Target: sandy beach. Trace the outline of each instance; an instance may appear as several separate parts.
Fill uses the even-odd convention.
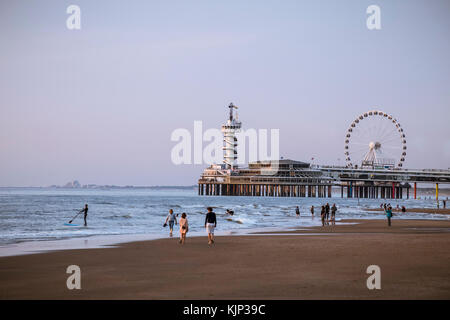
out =
[[[206,237],[188,238],[184,246],[179,245],[176,238],[129,243],[112,248],[61,251],[38,254],[0,258],[0,299],[450,299],[450,221],[410,220],[394,220],[392,227],[388,228],[384,220],[345,221],[357,224],[316,227],[274,235],[267,234],[240,236],[225,236],[217,237],[215,246],[208,246]],[[68,290],[66,286],[66,267],[73,264],[81,267],[81,290]],[[378,265],[381,269],[381,290],[368,290],[366,286],[366,268],[370,265]]]
[[[406,209],[407,211],[406,212],[424,213],[439,214],[450,214],[450,209],[448,208],[438,208],[440,209],[434,208],[408,208]],[[381,208],[368,208],[367,211],[382,212],[385,210]],[[397,212],[401,214],[401,209],[393,208],[393,212]]]

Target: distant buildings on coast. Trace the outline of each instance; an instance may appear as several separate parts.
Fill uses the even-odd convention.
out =
[[[128,185],[124,186],[110,185],[106,185],[88,184],[82,185],[78,180],[74,180],[62,185],[52,185],[48,187],[50,188],[73,189],[193,189],[198,187],[196,185],[188,186],[138,186]]]

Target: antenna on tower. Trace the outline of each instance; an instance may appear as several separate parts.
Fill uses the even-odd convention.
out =
[[[230,111],[229,118],[230,121],[233,121],[233,109],[237,109],[239,108],[232,103],[230,103],[229,107]]]

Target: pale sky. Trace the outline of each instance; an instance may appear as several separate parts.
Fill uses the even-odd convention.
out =
[[[44,186],[78,180],[83,184],[150,185],[194,185],[205,165],[174,165],[171,161],[171,150],[175,143],[170,140],[171,132],[179,127],[193,131],[194,120],[202,120],[204,128],[220,127],[227,117],[227,105],[232,102],[239,106],[239,115],[244,128],[280,128],[280,148],[282,157],[305,161],[315,158],[318,164],[337,164],[344,159],[344,139],[348,126],[361,113],[376,108],[394,115],[402,124],[409,145],[405,168],[450,168],[450,1],[423,0],[261,1],[199,1],[195,0],[127,1],[95,0],[47,1],[1,0],[0,9],[0,186]],[[373,3],[381,7],[381,30],[368,30],[366,8]],[[66,9],[71,3],[81,7],[81,30],[68,30]]]

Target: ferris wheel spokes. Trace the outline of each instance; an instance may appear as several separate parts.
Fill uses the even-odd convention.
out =
[[[345,142],[345,153],[347,166],[352,167],[360,164],[363,167],[375,168],[378,167],[388,168],[401,167],[405,161],[406,151],[406,138],[403,129],[398,121],[390,115],[382,111],[374,110],[362,114],[353,121],[347,131]]]

